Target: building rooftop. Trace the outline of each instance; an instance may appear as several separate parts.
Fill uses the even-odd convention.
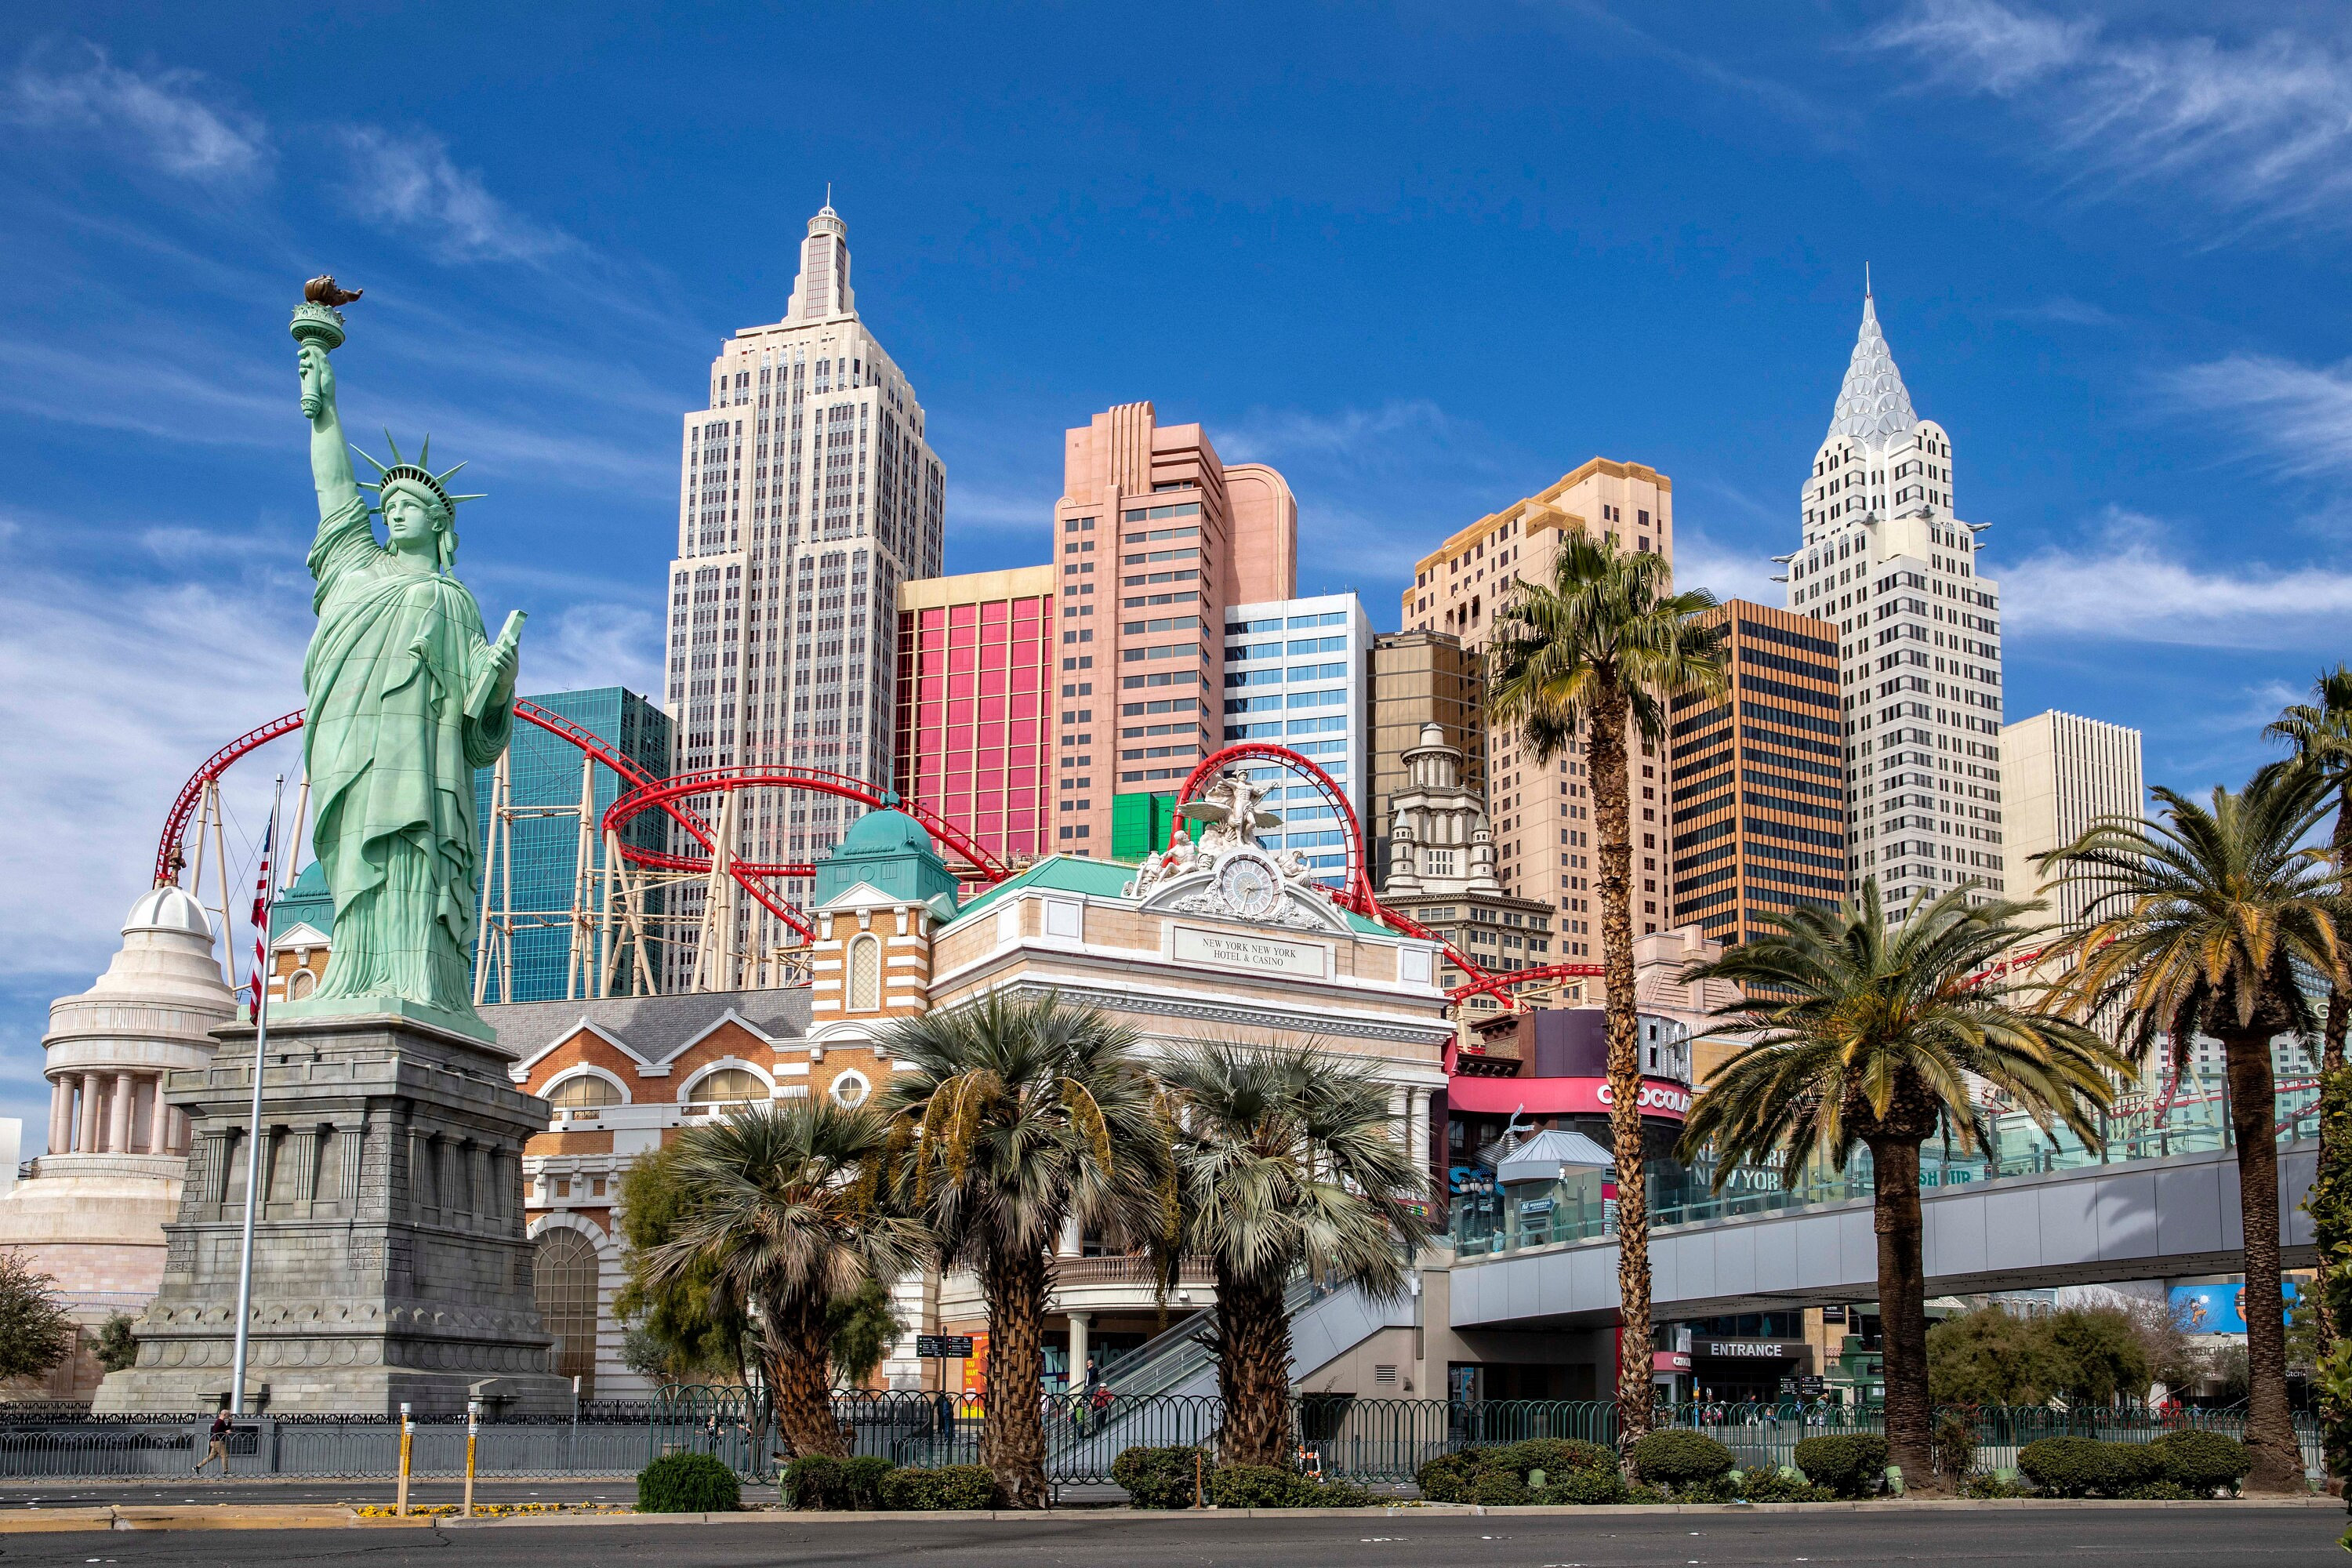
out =
[[[1124,898],[1124,886],[1135,877],[1136,865],[1126,861],[1056,855],[1041,861],[982,893],[961,908],[955,919],[960,921],[989,907],[1005,894],[1023,889],[1068,892],[1105,899]],[[1360,934],[1402,936],[1376,921],[1345,910],[1340,911],[1352,930]]]
[[[483,1005],[478,1014],[496,1032],[500,1047],[526,1062],[585,1022],[624,1041],[646,1058],[658,1062],[703,1034],[730,1012],[770,1037],[798,1038],[805,1034],[811,1016],[811,992],[806,987],[556,1001]]]

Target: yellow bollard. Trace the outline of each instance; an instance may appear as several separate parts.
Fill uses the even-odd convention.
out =
[[[396,1500],[396,1515],[404,1518],[407,1516],[412,1450],[413,1426],[410,1404],[404,1402],[400,1407],[400,1431]]]
[[[463,1516],[468,1519],[473,1517],[474,1510],[473,1500],[479,1410],[479,1401],[468,1401],[467,1429]]]

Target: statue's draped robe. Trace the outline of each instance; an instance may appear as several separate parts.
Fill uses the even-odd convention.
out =
[[[467,713],[467,700],[493,661],[478,604],[454,577],[415,572],[376,542],[365,503],[354,499],[323,518],[309,559],[319,623],[305,660],[305,757],[312,800],[314,853],[323,864],[335,907],[330,961],[315,998],[397,997],[470,1017],[470,963],[478,888],[475,769],[493,763],[508,745],[511,702],[487,701],[480,715]]]

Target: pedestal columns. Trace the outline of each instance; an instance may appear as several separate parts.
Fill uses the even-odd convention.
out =
[[[107,1152],[121,1154],[130,1152],[130,1137],[132,1105],[136,1079],[133,1074],[126,1071],[116,1073],[114,1079],[114,1093],[109,1119]]]

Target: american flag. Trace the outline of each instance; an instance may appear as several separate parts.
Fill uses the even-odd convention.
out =
[[[267,965],[267,930],[269,902],[270,862],[275,825],[274,816],[266,829],[250,920],[254,933],[254,958],[250,985],[252,1014],[257,1020],[262,1012]]]

